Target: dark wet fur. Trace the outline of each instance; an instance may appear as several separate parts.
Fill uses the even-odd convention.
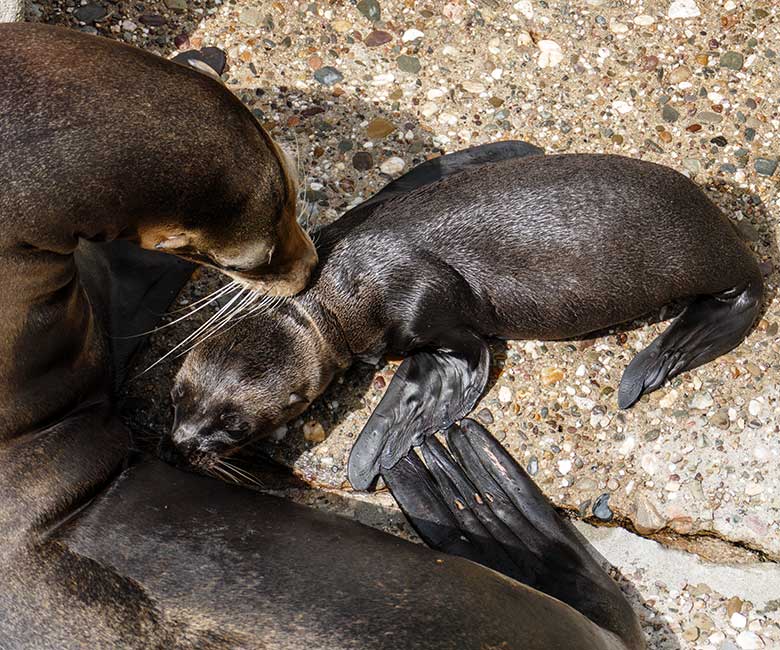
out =
[[[762,279],[755,259],[724,215],[692,181],[670,168],[621,156],[582,154],[541,156],[521,147],[496,152],[497,161],[449,168],[449,176],[438,177],[416,170],[318,233],[318,247],[321,263],[312,285],[298,300],[329,342],[330,365],[335,373],[359,356],[386,352],[408,356],[355,446],[350,463],[350,479],[355,487],[367,488],[381,467],[388,467],[425,436],[470,412],[485,385],[488,370],[475,348],[483,337],[514,339],[561,339],[577,336],[640,317],[676,300],[691,303],[664,335],[628,367],[619,392],[619,405],[624,408],[674,375],[725,353],[740,342],[756,318],[761,301]],[[265,356],[278,345],[278,337],[265,336],[266,322],[279,316],[275,311],[256,322],[248,321],[201,349],[185,363],[178,379],[200,393],[211,393],[207,367],[236,370],[238,385],[250,386],[254,397],[235,407],[261,414],[265,404],[302,383],[312,384],[306,364],[295,367],[283,356],[275,360],[280,369],[268,383],[236,367],[231,355]],[[312,328],[287,333],[303,348]],[[449,155],[454,161],[474,150]],[[241,402],[226,392],[225,401]]]

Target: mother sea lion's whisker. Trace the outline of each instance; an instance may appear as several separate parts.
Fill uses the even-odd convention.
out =
[[[222,321],[213,324],[209,330],[201,333],[200,337],[189,346],[177,354],[174,358],[178,358],[185,355],[213,336],[219,333],[224,328],[228,321],[232,320],[240,310],[245,308],[240,305],[230,313],[223,316]],[[242,314],[228,329],[223,331],[228,331],[246,317],[246,314]],[[247,305],[252,303],[260,294],[254,292],[250,299],[244,301]]]
[[[221,295],[229,289],[237,289],[240,285],[237,281],[233,280],[228,283],[218,288],[213,292],[189,304],[177,309],[171,310],[167,313],[177,313],[191,308],[205,301],[211,302],[214,297]]]
[[[207,307],[225,293],[231,293],[231,291],[223,291],[227,288],[231,286],[226,284],[226,286],[208,296],[209,300],[203,304],[181,316],[167,323],[148,331],[126,336],[112,337],[116,339],[130,339],[154,334],[159,331],[186,320],[199,311]],[[234,291],[235,287],[231,289]]]
[[[217,333],[234,318],[251,304],[257,300],[258,294],[255,292],[251,292],[232,310],[224,315],[222,319],[212,325],[212,326],[203,336],[198,342],[203,342]]]
[[[231,308],[233,304],[246,290],[243,288],[237,293],[221,308],[210,318],[193,332],[156,361],[141,372],[134,379],[150,370],[170,356],[183,346],[199,335]]]

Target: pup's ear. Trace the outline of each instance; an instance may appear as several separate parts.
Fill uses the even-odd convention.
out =
[[[292,393],[289,395],[288,402],[288,406],[291,405],[306,401],[303,397],[296,393]]]

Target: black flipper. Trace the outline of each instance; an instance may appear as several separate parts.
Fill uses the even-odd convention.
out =
[[[413,446],[419,445],[427,436],[444,429],[471,411],[483,392],[488,378],[491,352],[483,339],[469,331],[452,333],[446,350],[420,351],[405,359],[396,372],[379,404],[372,414],[351,450],[348,466],[349,480],[355,489],[368,490],[383,468],[393,467]]]
[[[379,192],[361,204],[356,209],[362,209],[376,205],[396,196],[405,194],[448,176],[492,162],[528,156],[544,155],[544,151],[540,148],[523,141],[502,141],[476,146],[441,156],[421,164],[387,185]]]
[[[618,405],[624,409],[629,408],[644,394],[658,389],[667,380],[682,372],[699,366],[731,350],[741,342],[753,324],[759,312],[763,290],[762,280],[759,276],[747,285],[717,294],[696,297],[660,336],[634,358],[624,372],[618,392]]]
[[[392,468],[382,470],[382,475],[402,509],[424,541],[435,549],[460,555],[501,572],[568,604],[601,627],[614,633],[623,640],[628,648],[644,648],[644,643],[637,617],[616,583],[608,575],[586,548],[586,543],[568,522],[561,518],[523,469],[480,424],[465,418],[461,427],[453,426],[446,432],[452,456],[437,441],[428,440],[423,447],[431,472],[415,456],[415,451]],[[450,512],[442,514],[442,502],[448,506]],[[461,543],[453,543],[459,531]],[[458,530],[449,531],[455,521]]]
[[[116,386],[121,385],[126,375],[131,358],[147,337],[138,335],[154,328],[191,275],[196,266],[172,255],[142,249],[133,243],[119,240],[100,244],[88,242],[81,243],[77,252],[77,260],[82,280],[92,301],[95,311],[104,322],[111,346],[111,355]]]

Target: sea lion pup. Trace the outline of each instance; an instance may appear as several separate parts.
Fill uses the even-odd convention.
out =
[[[159,250],[218,269],[242,283],[264,293],[291,295],[303,289],[317,260],[312,242],[296,221],[296,183],[285,156],[247,108],[225,86],[205,73],[127,45],[63,28],[34,24],[1,24],[2,53],[0,130],[3,134],[4,207],[12,202],[13,212],[6,211],[2,218],[14,220],[17,239],[57,253],[71,249],[77,236],[87,239],[131,239],[145,248]],[[59,232],[50,228],[53,223],[61,223]]]
[[[249,319],[191,352],[178,373],[173,391],[176,414],[172,434],[161,444],[165,459],[202,465],[295,417],[356,359],[390,353],[410,356],[400,367],[351,452],[349,475],[354,487],[367,488],[381,467],[390,467],[426,435],[445,428],[469,412],[483,393],[489,370],[488,336],[509,339],[561,339],[581,335],[642,316],[676,300],[688,300],[687,309],[645,350],[636,356],[624,373],[618,395],[619,407],[628,408],[644,393],[657,389],[666,379],[712,359],[738,345],[755,320],[762,298],[762,280],[757,263],[726,217],[688,178],[667,167],[614,155],[518,155],[509,148],[490,161],[430,183],[424,166],[411,172],[401,193],[392,188],[318,231],[320,263],[309,290],[255,319]],[[417,172],[421,187],[413,188]]]

